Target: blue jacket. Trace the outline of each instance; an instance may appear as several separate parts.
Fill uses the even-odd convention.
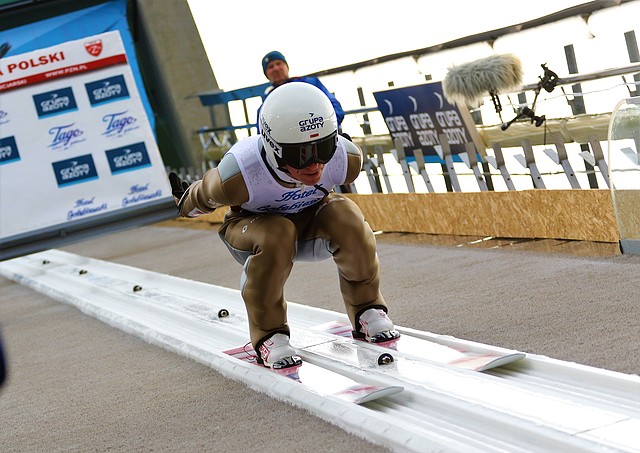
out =
[[[325,93],[331,102],[336,113],[337,122],[339,128],[344,118],[344,111],[340,103],[336,98],[322,83],[317,77],[305,76],[293,77],[287,80],[285,83],[292,82],[304,82],[315,86]],[[267,88],[262,96],[262,100],[263,102],[276,87],[272,85]],[[259,119],[262,106],[259,107],[257,114],[257,127],[259,132]]]

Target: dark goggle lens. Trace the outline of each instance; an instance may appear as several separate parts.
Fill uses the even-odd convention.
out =
[[[333,156],[337,147],[337,133],[335,133],[317,142],[313,142],[302,144],[289,145],[285,144],[282,145],[282,159],[283,163],[297,169],[302,169],[313,163],[326,164]]]

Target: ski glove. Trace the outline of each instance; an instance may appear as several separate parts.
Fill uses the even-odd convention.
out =
[[[182,205],[184,204],[186,197],[185,195],[188,194],[189,189],[189,185],[186,181],[182,181],[178,175],[174,172],[169,173],[169,179],[173,195],[179,212],[181,212]]]
[[[192,218],[212,212],[215,208],[210,210],[204,211],[196,207],[190,199],[190,194],[191,186],[186,181],[182,181],[176,173],[172,172],[169,175],[169,179],[172,191],[178,210],[180,216]]]

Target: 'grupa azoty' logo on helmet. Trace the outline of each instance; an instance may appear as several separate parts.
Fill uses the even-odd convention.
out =
[[[273,139],[271,136],[272,129],[266,121],[262,115],[260,118],[260,128],[261,134],[263,139],[267,144],[275,153],[278,157],[282,157],[282,153],[281,149]]]
[[[311,111],[309,114],[309,118],[304,119],[299,121],[298,124],[300,128],[300,132],[312,131],[318,129],[322,128],[324,125],[324,118],[321,116],[316,116]]]

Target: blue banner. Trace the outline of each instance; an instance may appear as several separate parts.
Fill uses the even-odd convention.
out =
[[[473,141],[471,135],[464,122],[457,106],[450,104],[443,95],[441,82],[427,84],[407,87],[373,93],[379,109],[383,116],[393,139],[402,143],[407,156],[412,156],[414,150],[421,149],[427,162],[444,162],[437,154],[435,146],[440,145],[439,135],[445,134],[453,155],[465,152],[464,144]]]

